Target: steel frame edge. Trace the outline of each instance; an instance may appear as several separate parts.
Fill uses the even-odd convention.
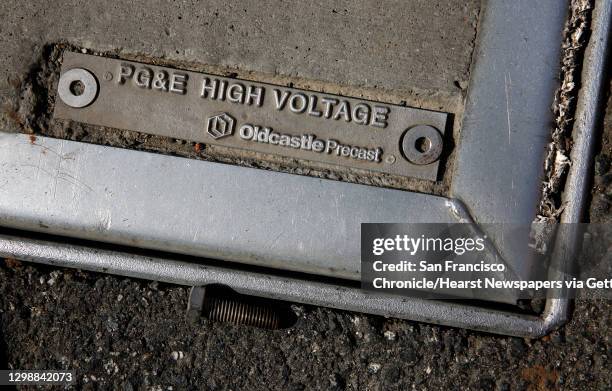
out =
[[[525,337],[536,337],[544,335],[552,328],[565,321],[565,303],[555,299],[547,306],[544,318],[435,300],[416,299],[395,295],[373,294],[359,289],[291,278],[277,277],[251,272],[233,270],[184,262],[91,248],[47,241],[41,241],[0,234],[0,256],[60,267],[74,268],[189,286],[201,286],[211,284],[224,284],[243,294],[352,311],[470,329],[487,332]]]
[[[536,338],[547,334],[567,321],[570,315],[570,299],[549,299],[541,316],[533,316],[438,301],[407,298],[396,296],[372,295],[360,290],[289,278],[272,279],[268,276],[259,274],[116,252],[52,242],[46,242],[0,234],[0,255],[54,266],[69,267],[192,286],[213,283],[224,283],[244,293],[310,304],[439,324],[501,334]],[[595,130],[600,117],[603,94],[602,89],[605,79],[601,72],[605,68],[609,46],[609,31],[612,18],[612,2],[601,2],[596,4],[592,20],[592,33],[586,50],[582,76],[582,88],[579,94],[573,131],[574,146],[571,155],[573,164],[570,170],[563,198],[567,206],[561,218],[561,223],[575,223],[580,221],[586,209],[583,196],[588,193],[589,181],[585,179],[592,165],[592,158],[595,142]],[[572,244],[567,261],[577,254],[582,239],[579,231],[574,230],[561,237],[557,237],[553,258],[566,243]]]

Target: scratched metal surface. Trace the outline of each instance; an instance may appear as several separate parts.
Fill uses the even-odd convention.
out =
[[[33,141],[26,135],[0,133],[0,221],[1,226],[44,232],[79,238],[241,262],[276,268],[358,280],[360,275],[360,224],[364,222],[450,222],[465,221],[466,217],[459,206],[446,198],[234,166],[40,137]]]
[[[527,102],[536,103],[536,107],[540,110],[542,106],[541,102],[534,101],[534,96],[528,88],[528,83],[529,75],[521,75],[518,80],[517,80],[516,75],[510,75],[510,78],[502,72],[504,82],[503,86],[503,90],[500,94],[501,89],[495,89],[495,93],[489,97],[494,100],[489,102],[485,99],[486,100],[478,99],[478,94],[475,94],[470,98],[473,105],[472,109],[478,105],[485,105],[484,107],[492,110],[493,106],[498,107],[506,107],[505,116],[506,123],[508,124],[508,128],[505,129],[510,132],[511,137],[516,128],[509,126],[513,123],[512,121],[513,113],[509,108],[511,105],[512,100],[516,101],[514,94],[518,94],[519,99],[523,96],[520,94],[527,94]],[[523,35],[524,32],[529,32],[529,30],[523,30],[528,28],[527,21],[525,25],[519,23],[519,27],[517,35],[511,36],[510,38],[522,39],[526,42],[525,44],[521,43],[522,47],[527,49],[532,48],[537,49],[537,42],[543,43],[541,41],[535,40],[534,46],[529,45],[530,38]],[[503,13],[496,16],[491,16],[490,14],[495,12],[489,9],[489,15],[484,18],[484,22],[492,23],[491,20],[496,20],[509,28],[511,21],[507,20],[505,25],[501,17],[503,14],[505,19],[513,19],[510,17],[508,17],[508,12]],[[479,216],[484,215],[486,218],[486,214],[481,214],[487,211],[487,207],[490,210],[495,210],[489,205],[485,205],[487,202],[480,204],[477,202],[472,204],[473,208],[473,212],[475,216]],[[501,163],[499,164],[495,162],[490,153],[491,149],[489,148],[483,148],[487,145],[480,144],[480,148],[476,149],[477,154],[488,153],[489,160],[485,159],[485,162],[489,163],[499,168]],[[488,191],[494,192],[495,193],[505,189],[507,193],[509,188],[503,188],[499,189],[495,186],[498,184],[494,181],[486,188],[482,182],[478,187],[478,192],[484,188]],[[526,155],[523,154],[524,152],[519,151],[518,158],[519,156],[519,160],[526,156],[528,160],[530,156],[533,156],[535,148],[528,142],[527,145],[528,146]],[[484,122],[484,120],[476,115],[470,117],[473,122],[468,122],[465,127],[480,125],[482,129],[482,124],[477,124],[480,122]],[[516,59],[511,60],[507,65],[499,64],[500,66],[515,67],[515,70],[521,70],[520,66],[513,62]],[[545,36],[550,38],[555,35],[549,33],[553,30],[550,30],[546,27],[547,30],[537,31],[536,30],[535,34],[542,34],[542,31],[548,32],[542,36]],[[504,212],[507,216],[511,212],[512,208],[512,203],[507,203],[505,206]],[[525,216],[524,209],[520,208],[517,215],[518,219],[521,220]],[[545,327],[550,327],[550,318],[544,320],[545,324],[537,323],[538,327],[541,325]],[[497,175],[509,175],[503,171],[509,167],[503,166],[501,171],[494,172]],[[538,118],[538,121],[537,121],[528,125],[538,126],[538,131],[543,124]],[[468,193],[468,188],[467,185],[464,189],[463,195],[467,200],[470,197]],[[478,57],[479,62],[486,63],[485,59],[482,52]],[[525,119],[523,119],[518,121],[519,125],[521,126],[520,129],[524,129],[525,125]],[[535,14],[545,15],[547,11],[542,8],[538,8],[539,11]],[[493,175],[494,170],[488,170],[484,172],[484,176],[489,176]],[[488,45],[492,45],[497,41],[494,39],[490,40],[484,39],[484,42],[488,42],[487,46]],[[500,124],[505,123],[497,121],[495,127],[496,125],[496,131],[504,127]],[[555,302],[550,305],[552,306],[559,305],[564,308],[566,308],[566,304]],[[546,18],[543,20],[532,20],[533,23],[541,22],[544,24],[548,23]],[[518,93],[515,88],[517,84],[518,81],[522,89],[518,90]],[[532,161],[526,161],[527,162],[521,163],[531,167]],[[474,144],[478,145],[479,140],[476,138],[471,141],[474,141]],[[507,170],[511,172],[514,177],[518,174],[512,170]],[[513,43],[509,41],[500,41],[508,45]],[[441,316],[441,318],[445,318],[447,322],[450,322],[446,315]],[[503,328],[503,325],[498,324],[494,326],[498,328]],[[471,136],[469,135],[469,131],[467,137],[472,137],[477,133],[471,133]],[[525,15],[515,15],[513,16],[524,18]],[[527,333],[531,333],[535,330],[531,329],[525,332]],[[495,80],[501,81],[499,74]],[[511,35],[513,31],[507,31],[506,33]],[[491,38],[491,36],[485,33],[485,37]],[[523,198],[514,199],[514,202],[519,202],[517,201]],[[498,140],[502,140],[502,137],[497,137]],[[565,312],[565,309],[563,309],[558,312]],[[482,319],[483,323],[487,321],[486,319]],[[497,8],[498,12],[502,8]],[[354,305],[356,303],[352,302],[350,304]],[[550,23],[552,24],[555,22],[554,20]],[[471,314],[468,310],[466,313]],[[499,119],[498,116],[493,117]],[[527,141],[531,141],[528,137]],[[499,136],[499,133],[494,133]],[[461,187],[456,187],[457,190]],[[549,9],[548,11],[555,11]],[[508,152],[507,149],[503,151]],[[500,38],[499,35],[496,39]],[[481,95],[480,98],[484,98]],[[507,132],[503,134],[505,136]],[[499,159],[502,161],[505,159]],[[503,214],[499,215],[503,217]],[[552,312],[548,312],[549,315]],[[412,316],[418,316],[413,314]],[[525,18],[527,20],[530,18]],[[536,55],[537,59],[539,57]],[[506,98],[502,101],[500,100]],[[582,174],[579,173],[575,175]],[[515,190],[511,188],[510,190]],[[534,51],[537,53],[537,50]],[[554,64],[551,65],[554,67]],[[474,176],[474,173],[471,174]],[[529,201],[529,198],[526,199]],[[519,133],[523,135],[525,134]],[[537,147],[537,143],[535,146]],[[509,194],[515,195],[511,193]],[[512,201],[512,197],[510,200]]]
[[[463,121],[451,189],[451,195],[463,201],[473,218],[480,223],[530,224],[536,216],[543,174],[545,152],[553,124],[552,106],[560,67],[561,38],[568,7],[567,1],[534,2],[530,1],[493,1],[484,9]],[[504,240],[504,231],[488,233],[505,259],[522,259],[526,256]],[[527,275],[531,267],[528,263],[515,262],[521,274]]]
[[[116,201],[83,201],[94,210],[43,202],[39,208],[32,206],[30,211],[10,212],[10,225],[39,229],[37,212],[49,219],[53,232],[69,235],[91,236],[102,240],[126,242],[141,229],[139,236],[150,239],[156,248],[247,262],[260,262],[270,266],[303,271],[323,271],[328,275],[357,279],[359,252],[350,246],[361,222],[432,222],[449,220],[448,199],[421,194],[397,192],[281,174],[262,173],[256,170],[233,168],[219,171],[206,188],[232,208],[224,208],[202,198],[201,189],[187,182],[211,180],[196,170],[202,163],[133,152],[113,151],[108,159],[101,158],[102,148],[90,147],[90,151],[101,162],[91,165],[90,177],[99,177],[112,183],[129,183],[133,190],[149,190],[128,195],[125,185],[117,189],[122,196]],[[499,69],[524,69],[525,64],[536,63],[541,71],[554,75],[557,62],[538,54],[520,57],[499,64],[484,53],[507,46],[513,48],[519,38],[526,53],[538,52],[540,46],[545,45],[558,56],[558,36],[565,11],[563,3],[538,4],[527,17],[520,12],[520,7],[510,7],[502,2],[493,2],[486,8],[483,30],[468,102],[468,110],[459,146],[459,163],[454,173],[457,182],[452,193],[464,203],[476,222],[507,222],[508,214],[527,224],[533,217],[533,193],[539,189],[528,182],[502,194],[496,185],[501,177],[516,174],[513,164],[525,166],[524,176],[539,177],[542,150],[517,144],[509,149],[484,148],[487,142],[497,146],[502,141],[492,130],[506,129],[507,118],[496,110],[506,101],[505,87],[488,93],[483,89],[491,79],[499,81],[499,74],[487,70],[491,62]],[[105,232],[109,206],[129,215],[128,202],[138,205],[143,202],[155,202],[160,213],[156,218],[167,223],[166,230],[146,219],[142,208],[139,216],[140,226],[113,221],[113,233]],[[513,79],[513,93],[522,94],[526,103],[534,102],[535,115],[547,116],[542,101],[550,102],[553,92],[533,88],[543,78],[541,74],[524,72],[520,78]],[[546,137],[549,129],[542,120],[536,123],[521,121],[515,131],[526,139]],[[495,238],[499,250],[521,275],[530,275],[522,256],[508,256],[503,238]],[[215,239],[204,239],[196,250],[191,247],[197,226],[209,227],[202,230]],[[182,202],[198,207],[195,212],[176,213],[171,207]],[[500,213],[489,221],[482,207],[493,204],[500,208]],[[71,200],[78,185],[72,183],[62,195]],[[140,171],[135,168],[159,164],[159,172]],[[235,177],[223,173],[245,171],[241,186]],[[480,114],[492,113],[491,122],[477,120]],[[232,228],[238,215],[245,231]],[[68,148],[69,143],[40,139],[40,143],[58,143]],[[79,221],[71,214],[84,213],[88,218]],[[329,203],[329,199],[340,200],[342,209]],[[178,200],[170,189],[183,189]],[[50,213],[47,207],[64,209],[59,213]],[[287,233],[294,239],[287,241],[279,240]],[[278,236],[272,250],[269,239]],[[27,224],[20,220],[19,215],[27,215]],[[303,221],[305,225],[295,228],[295,221]],[[488,186],[481,177],[489,177],[491,181]],[[120,157],[127,162],[115,162]],[[319,189],[321,183],[331,183]],[[143,244],[136,239],[131,244]],[[311,221],[320,221],[314,227]]]

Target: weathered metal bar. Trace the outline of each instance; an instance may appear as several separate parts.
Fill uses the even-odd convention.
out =
[[[254,264],[263,266],[359,280],[360,273],[360,225],[364,222],[457,222],[467,218],[459,206],[446,198],[216,163],[41,137],[33,141],[26,135],[0,133],[0,226],[57,234],[73,237]]]

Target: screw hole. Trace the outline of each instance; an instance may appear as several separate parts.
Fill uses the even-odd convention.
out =
[[[415,149],[421,153],[425,153],[429,151],[431,147],[432,144],[430,139],[426,137],[418,137],[415,142]]]
[[[69,89],[71,93],[75,96],[79,96],[83,94],[85,89],[85,87],[84,83],[79,80],[75,80],[70,84]]]

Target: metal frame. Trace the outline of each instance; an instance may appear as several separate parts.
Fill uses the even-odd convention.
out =
[[[374,221],[401,222],[464,221],[529,223],[534,216],[544,151],[540,144],[514,145],[512,140],[536,140],[549,134],[549,103],[552,99],[559,54],[560,33],[565,16],[565,3],[520,1],[515,2],[489,1],[484,10],[461,135],[451,193],[454,199],[328,181],[177,158],[41,138],[34,143],[19,135],[0,136],[0,149],[7,158],[0,157],[0,221],[3,226],[205,256],[221,255],[234,251],[234,260],[256,264],[266,254],[242,259],[245,248],[235,248],[241,243],[254,244],[249,250],[260,250],[264,236],[241,232],[229,237],[210,233],[223,228],[213,221],[202,237],[202,252],[193,254],[193,241],[183,241],[184,249],[176,249],[177,242],[166,237],[155,237],[147,242],[129,235],[130,224],[118,226],[104,214],[90,215],[90,220],[60,220],[59,210],[82,210],[73,206],[113,179],[99,174],[99,183],[82,183],[88,173],[62,171],[62,165],[74,163],[75,171],[85,163],[100,162],[112,154],[138,157],[138,166],[109,165],[107,169],[119,178],[151,163],[178,165],[187,170],[241,174],[244,170],[257,179],[245,183],[235,182],[227,204],[235,206],[246,200],[250,205],[251,190],[290,182],[301,191],[285,206],[291,211],[302,200],[311,206],[306,213],[264,219],[256,229],[267,234],[279,227],[291,237],[323,228],[305,225],[293,230],[286,223],[297,224],[291,218],[309,216],[318,207],[326,208],[329,200],[316,201],[299,197],[331,190],[336,197],[333,211],[354,212],[355,218],[343,218],[327,232],[310,233],[326,241],[325,247],[303,242],[303,249],[313,249],[313,257],[298,260],[301,266],[314,262],[313,272],[325,266],[331,240],[340,240],[341,250],[333,255],[341,257],[355,250],[344,246],[358,238],[348,236],[355,228],[345,223]],[[371,294],[357,289],[299,278],[271,277],[267,274],[207,266],[181,261],[147,257],[126,253],[4,235],[0,235],[0,255],[31,261],[189,285],[221,283],[248,294],[505,334],[535,337],[543,335],[567,320],[569,301],[562,299],[549,299],[543,314],[539,317],[460,304]],[[596,4],[583,72],[583,86],[579,98],[573,136],[572,164],[564,196],[568,204],[561,222],[580,222],[588,183],[585,178],[591,163],[594,130],[601,101],[602,71],[608,47],[611,2]],[[24,173],[42,175],[63,183],[42,205],[23,198],[29,193],[39,196],[53,187],[47,182],[39,184],[23,177]],[[578,246],[580,232],[572,231],[557,239],[556,246]],[[154,179],[131,182],[123,178],[124,186],[142,185],[141,192],[161,187]],[[354,259],[350,261],[330,275],[351,279]],[[507,147],[496,150],[493,128],[510,138]],[[169,187],[157,197],[186,196],[185,189]],[[499,250],[507,260],[516,260],[511,251],[495,238]],[[279,260],[292,257],[293,243],[284,254],[270,250],[269,254]],[[155,211],[154,197],[150,197],[148,207],[139,211]],[[369,209],[383,198],[386,204],[373,212]],[[167,224],[175,234],[186,234],[181,228]],[[212,186],[213,196],[222,196],[224,190]],[[507,169],[511,162],[518,164],[522,172]],[[338,205],[347,191],[351,202]],[[283,191],[277,187],[265,194],[273,196]],[[557,262],[571,262],[574,247],[567,257]],[[288,201],[278,194],[271,203]],[[504,196],[508,182],[512,191],[510,198]],[[121,208],[123,200],[117,200],[109,206]],[[222,221],[231,221],[237,214],[229,213]],[[528,183],[516,184],[516,178],[528,178]],[[413,220],[405,210],[418,211]],[[211,206],[205,212],[216,213]],[[221,241],[207,242],[211,237]],[[492,88],[501,81],[501,88]],[[169,213],[162,218],[174,218]]]
[[[543,318],[448,302],[410,298],[394,295],[381,295],[359,289],[328,283],[276,276],[272,278],[267,274],[228,269],[172,260],[97,249],[54,242],[47,242],[4,235],[0,235],[0,255],[61,267],[69,267],[191,286],[201,286],[211,284],[220,284],[234,288],[240,293],[287,301],[328,307],[472,329],[488,332],[531,337],[543,335],[566,320],[566,303],[560,300],[553,300],[547,306]]]
[[[2,224],[12,228],[210,258],[355,280],[360,278],[360,223],[365,222],[427,222],[450,223],[469,218],[459,204],[446,198],[236,166],[41,137],[32,142],[26,134],[0,134],[0,163],[5,169],[0,181],[0,213]]]

